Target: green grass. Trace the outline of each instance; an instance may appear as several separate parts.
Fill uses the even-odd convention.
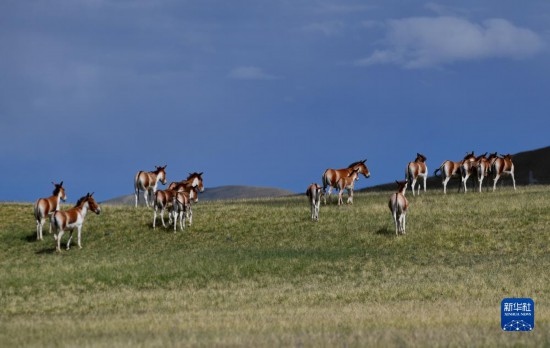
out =
[[[103,206],[101,216],[89,214],[83,229],[82,250],[73,244],[72,250],[55,253],[54,239],[45,231],[45,241],[36,242],[31,204],[0,204],[0,346],[65,346],[113,347],[142,346],[546,346],[550,345],[550,242],[550,186],[531,186],[514,190],[503,188],[494,193],[442,194],[438,189],[416,197],[407,196],[411,205],[407,220],[407,234],[397,238],[387,205],[390,192],[356,194],[353,206],[321,206],[319,223],[311,222],[306,197],[296,197],[219,202],[200,202],[194,206],[194,225],[183,232],[162,228],[152,229],[152,211],[145,208]],[[528,333],[507,333],[500,330],[500,301],[506,297],[532,297],[536,304],[535,330]]]

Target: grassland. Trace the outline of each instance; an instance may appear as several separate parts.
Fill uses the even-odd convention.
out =
[[[83,229],[83,248],[54,253],[54,239],[46,232],[44,241],[36,242],[31,204],[0,204],[0,343],[1,347],[253,346],[446,346],[550,346],[550,186],[518,187],[518,192],[505,187],[494,193],[442,194],[439,190],[409,198],[411,204],[405,236],[396,237],[387,205],[389,192],[356,194],[354,206],[321,206],[320,222],[311,222],[305,197],[215,202],[200,202],[194,206],[194,225],[184,232],[152,227],[152,210],[103,205],[101,216],[89,215]],[[500,330],[500,301],[507,297],[532,297],[536,304],[535,331],[511,333]]]

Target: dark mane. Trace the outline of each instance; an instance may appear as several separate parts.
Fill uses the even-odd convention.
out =
[[[190,173],[186,180],[189,180],[195,177],[199,177],[197,178],[201,179],[202,173],[203,172],[199,173],[195,172],[194,173]]]
[[[358,165],[360,165],[364,163],[364,161],[358,161],[354,162],[347,167],[350,168],[354,167]]]
[[[76,202],[75,207],[79,207],[82,203],[82,201],[83,203],[86,199],[87,201],[88,195],[82,197]]]

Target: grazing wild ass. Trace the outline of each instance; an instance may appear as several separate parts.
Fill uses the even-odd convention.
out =
[[[455,176],[458,176],[462,162],[475,159],[473,150],[470,154],[467,153],[463,160],[458,162],[447,160],[443,162],[439,168],[434,171],[434,174],[436,177],[438,172],[441,172],[441,176],[445,195],[447,192],[447,185],[450,179]],[[459,188],[460,191],[460,185]]]
[[[311,210],[311,221],[319,221],[319,213],[321,197],[323,193],[322,187],[316,183],[311,183],[308,187],[306,191],[306,195],[310,204]]]
[[[166,183],[166,173],[165,171],[166,165],[161,167],[157,166],[155,171],[151,172],[139,171],[136,175],[134,180],[135,202],[135,207],[139,206],[138,205],[139,198],[138,198],[140,190],[144,191],[144,195],[146,206],[149,208],[148,197],[156,192],[158,183],[160,180],[164,186]]]
[[[54,212],[58,210],[60,205],[60,201],[65,201],[67,198],[65,191],[63,187],[63,180],[58,184],[51,182],[55,187],[51,196],[47,198],[39,198],[36,202],[34,208],[34,215],[36,220],[37,236],[37,240],[43,240],[43,225],[47,216],[50,216],[50,222],[49,233],[51,234],[52,230],[51,226],[51,216]]]
[[[423,178],[423,184],[424,192],[426,192],[426,184],[428,169],[426,163],[425,163],[427,158],[423,155],[417,152],[417,156],[414,162],[409,162],[406,169],[405,177],[407,182],[410,183],[413,196],[415,195],[415,186],[417,181],[419,177]],[[420,182],[418,185],[418,195],[420,191]],[[403,195],[405,192],[403,190]]]
[[[396,181],[398,187],[398,191],[390,196],[388,206],[390,210],[395,224],[396,234],[397,235],[406,233],[406,215],[409,205],[407,200],[404,194],[406,190],[407,186],[407,181],[402,181],[400,182]]]
[[[338,205],[343,205],[343,196],[344,190],[348,190],[348,195],[347,204],[353,204],[353,195],[354,183],[359,179],[358,175],[360,170],[354,168],[346,177],[342,177],[337,181],[336,186],[339,190],[338,199]]]
[[[72,237],[73,229],[77,228],[77,239],[78,247],[82,249],[81,242],[81,231],[84,220],[87,214],[88,209],[97,214],[100,214],[101,209],[99,205],[92,196],[94,195],[89,193],[85,196],[81,197],[73,208],[65,211],[57,211],[52,215],[51,223],[55,229],[54,238],[57,242],[56,251],[60,252],[61,239],[66,229],[70,229],[70,236],[65,249],[69,250]]]
[[[501,157],[496,157],[493,161],[491,165],[491,170],[494,176],[493,191],[495,191],[497,183],[502,174],[510,175],[512,179],[514,191],[516,188],[514,173],[514,165],[512,161],[512,155],[508,154]]]
[[[487,151],[485,154],[475,157],[475,158],[463,161],[460,167],[462,186],[463,184],[464,193],[468,192],[467,191],[467,182],[470,176],[476,172],[477,172],[478,168],[478,164],[483,160],[481,159],[486,159]],[[479,174],[475,177],[479,178]]]
[[[366,178],[370,178],[370,172],[365,163],[366,159],[365,160],[352,163],[347,168],[341,169],[326,169],[322,177],[323,192],[327,193],[324,196],[324,203],[326,206],[327,195],[330,202],[330,195],[333,188],[337,188],[337,184],[341,177],[348,177],[351,172],[355,170]],[[327,186],[329,189],[326,191]]]
[[[186,192],[191,195],[194,203],[198,202],[198,192],[204,192],[204,187],[202,177],[202,172],[198,173],[190,173],[186,180],[179,182],[171,182],[167,190],[158,190],[155,194],[153,228],[156,228],[156,223],[157,211],[160,209],[161,220],[164,227],[166,227],[164,220],[164,211],[168,208],[173,208],[173,201],[178,192]],[[169,223],[172,224],[172,214],[169,212]]]

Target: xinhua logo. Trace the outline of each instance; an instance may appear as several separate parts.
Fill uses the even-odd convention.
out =
[[[535,306],[534,301],[529,298],[504,298],[501,303],[501,326],[503,331],[532,331],[534,328]]]

